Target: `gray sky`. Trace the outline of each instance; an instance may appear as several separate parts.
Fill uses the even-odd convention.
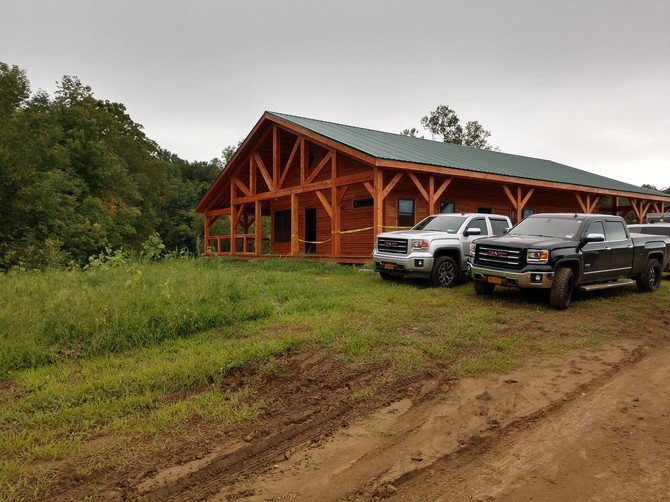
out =
[[[243,0],[0,0],[0,61],[26,69],[33,91],[41,88],[53,95],[63,75],[74,75],[92,87],[95,97],[124,103],[132,118],[144,126],[146,134],[168,150],[188,160],[208,160],[221,155],[222,148],[242,140],[267,110],[392,132],[420,125],[420,118],[441,104],[450,105],[464,122],[475,119],[492,132],[490,142],[508,153],[544,158],[638,185],[648,183],[664,188],[670,185],[670,2],[666,0],[411,0],[265,1]]]

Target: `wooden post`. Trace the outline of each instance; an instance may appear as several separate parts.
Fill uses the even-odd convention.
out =
[[[335,150],[333,153],[331,175],[332,182],[331,195],[332,212],[331,225],[331,256],[339,257],[341,250],[341,222],[340,220],[341,214],[338,196],[338,188],[336,184],[337,174],[337,154]]]
[[[373,176],[373,187],[374,193],[373,197],[374,205],[374,219],[373,217],[374,234],[377,235],[383,231],[383,200],[382,196],[383,180],[383,172],[375,165]]]
[[[275,189],[279,187],[280,177],[280,149],[279,130],[276,125],[273,128],[273,156],[272,175],[273,185]]]
[[[210,223],[210,219],[207,213],[207,211],[205,211],[204,218],[204,239],[203,254],[206,255],[208,254],[209,239]]]
[[[299,253],[299,242],[298,238],[299,226],[299,217],[298,210],[299,212],[298,198],[296,194],[291,194],[291,256],[297,256]]]
[[[255,255],[258,256],[261,254],[262,240],[262,236],[261,232],[262,228],[262,205],[261,201],[255,201],[255,218],[254,222],[255,226],[255,242],[254,247]]]

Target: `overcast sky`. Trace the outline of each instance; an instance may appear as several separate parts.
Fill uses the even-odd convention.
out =
[[[0,61],[25,69],[33,90],[42,89],[53,95],[63,75],[74,75],[92,87],[95,97],[123,103],[134,120],[144,126],[146,134],[164,148],[187,160],[208,160],[221,156],[222,149],[246,137],[265,110],[285,113],[397,133],[405,128],[420,127],[420,118],[441,104],[449,105],[463,121],[477,120],[492,133],[489,141],[505,152],[548,159],[638,185],[649,183],[661,188],[670,187],[670,0],[342,0],[327,2],[315,0],[256,1],[252,0],[0,0]]]

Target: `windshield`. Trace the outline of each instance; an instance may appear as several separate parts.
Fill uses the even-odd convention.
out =
[[[413,227],[412,230],[437,231],[452,233],[456,233],[467,217],[457,216],[429,216]]]
[[[574,239],[583,219],[575,218],[568,219],[564,218],[546,217],[532,217],[524,220],[511,229],[508,235],[529,235],[545,237],[553,237],[569,239]]]

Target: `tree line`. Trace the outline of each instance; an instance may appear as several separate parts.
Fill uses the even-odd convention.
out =
[[[67,266],[83,266],[89,258],[107,250],[140,251],[150,245],[162,245],[165,249],[196,253],[202,251],[203,218],[192,210],[242,143],[225,147],[220,158],[204,161],[188,162],[164,149],[146,136],[141,125],[133,121],[123,104],[95,98],[91,88],[72,76],[64,76],[53,97],[41,90],[32,93],[27,75],[23,69],[0,62],[0,270],[8,270],[15,266],[40,269]],[[485,149],[498,149],[487,142],[490,134],[478,121],[469,121],[463,127],[455,112],[447,106],[441,105],[421,119],[421,125],[435,137],[447,142]],[[416,137],[417,128],[410,128],[400,133]]]
[[[76,77],[64,76],[53,97],[41,90],[31,94],[30,83],[23,69],[0,62],[0,270],[22,265],[28,268],[43,268],[85,263],[88,257],[107,248],[116,249],[140,250],[142,243],[158,232],[166,248],[196,252],[202,233],[202,218],[192,210],[221,171],[224,162],[219,159],[203,162],[188,162],[162,148],[144,134],[142,126],[132,120],[123,104],[95,98],[91,89]]]

